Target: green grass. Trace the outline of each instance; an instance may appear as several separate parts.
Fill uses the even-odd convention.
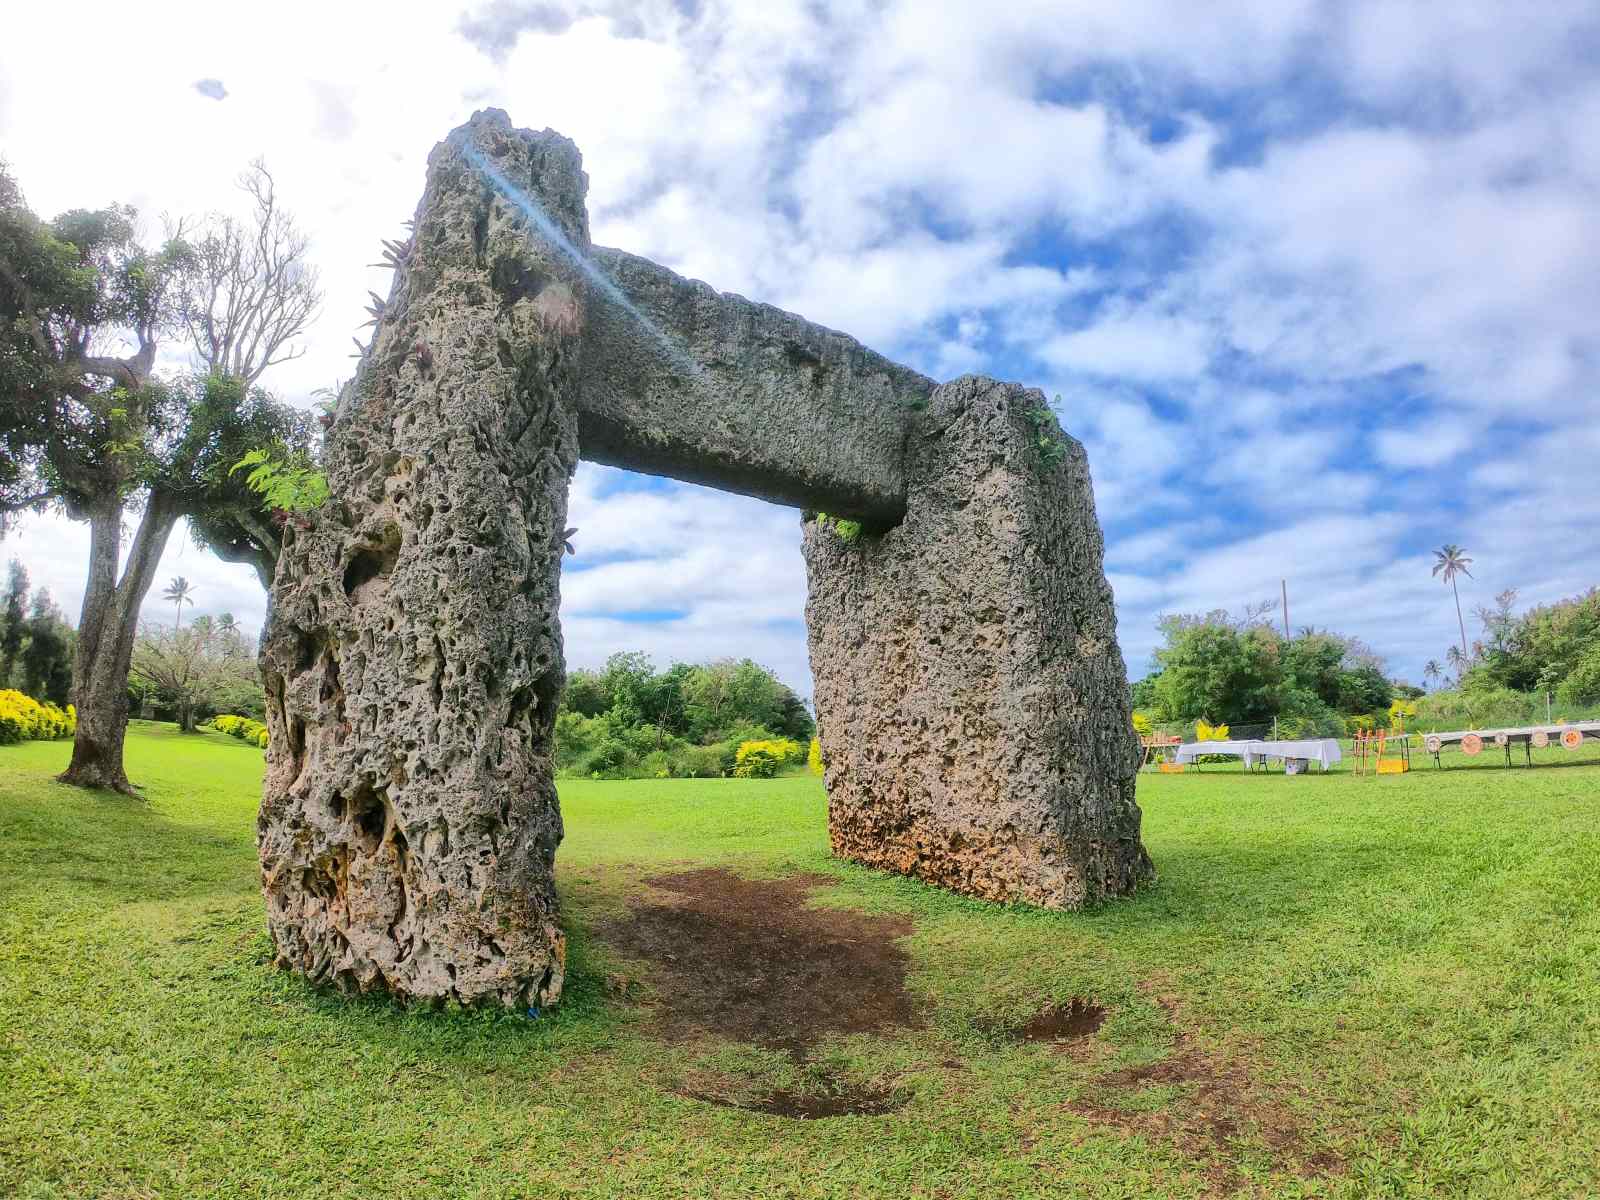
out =
[[[0,749],[0,1195],[25,1197],[1098,1196],[1588,1196],[1600,1189],[1600,769],[1420,771],[1398,778],[1248,776],[1232,770],[1140,779],[1146,838],[1161,880],[1134,900],[1075,915],[989,906],[832,861],[826,854],[824,798],[816,780],[561,783],[567,831],[558,866],[573,967],[561,1010],[536,1022],[499,1013],[433,1012],[319,993],[269,966],[252,848],[261,754],[235,740],[137,724],[128,744],[129,775],[148,787],[148,802],[66,789],[49,781],[68,756],[61,742]],[[910,1099],[890,1115],[800,1122],[705,1105],[673,1094],[684,1077],[709,1070],[756,1083],[786,1083],[795,1065],[745,1047],[656,1043],[645,1010],[610,997],[603,980],[617,965],[591,929],[655,871],[713,861],[753,876],[818,870],[839,880],[820,901],[912,916],[912,981],[928,1024],[898,1037],[855,1038],[821,1052],[837,1075],[896,1088]],[[1077,994],[1097,999],[1111,1014],[1094,1045],[1072,1055],[995,1040],[985,1028]],[[1120,1092],[1102,1085],[1109,1071],[1187,1057],[1210,1065],[1188,1078]],[[1226,1136],[1197,1136],[1202,1110],[1235,1118]]]

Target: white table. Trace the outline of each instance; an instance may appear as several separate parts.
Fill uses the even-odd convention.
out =
[[[1247,768],[1253,765],[1255,760],[1286,759],[1292,758],[1319,762],[1324,772],[1333,764],[1342,761],[1342,748],[1336,739],[1304,739],[1306,740],[1262,741],[1252,744],[1252,749],[1245,754],[1245,764]]]
[[[1175,762],[1187,763],[1206,755],[1219,755],[1241,758],[1247,770],[1260,761],[1294,759],[1319,762],[1325,772],[1331,765],[1342,761],[1342,752],[1339,742],[1334,739],[1307,739],[1283,741],[1247,740],[1233,741],[1204,741],[1182,744],[1176,748]]]

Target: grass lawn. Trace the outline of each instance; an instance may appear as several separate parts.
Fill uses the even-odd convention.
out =
[[[148,801],[79,792],[49,782],[69,756],[64,742],[0,748],[0,1195],[25,1197],[1092,1196],[1595,1196],[1600,1181],[1600,768],[1429,771],[1393,778],[1247,776],[1233,770],[1140,779],[1146,838],[1161,880],[1134,900],[1075,915],[988,906],[829,860],[822,789],[814,780],[562,783],[567,832],[558,867],[572,962],[562,1007],[542,1016],[413,1009],[319,993],[270,967],[252,845],[262,755],[236,740],[137,723],[128,743],[129,776],[148,787]],[[798,1052],[693,1033],[669,959],[641,953],[638,931],[676,902],[661,877],[713,865],[734,871],[772,919],[850,916],[858,933],[818,942],[841,966],[816,978],[810,1020],[850,1028],[854,954],[878,926],[895,931],[912,1021],[867,1032],[827,1034]],[[888,1098],[871,1114],[800,1120],[732,1105],[821,1090]],[[1074,997],[1105,1022],[1059,1045],[1012,1038],[1007,1031]],[[731,937],[738,913],[695,918]],[[754,994],[727,1016],[736,1026],[766,1001]],[[787,876],[827,876],[808,894]]]

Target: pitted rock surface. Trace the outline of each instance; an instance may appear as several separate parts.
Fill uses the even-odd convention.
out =
[[[983,898],[1065,908],[1128,892],[1153,872],[1139,839],[1140,813],[1134,798],[1138,750],[1088,471],[1082,444],[1064,434],[1038,391],[969,376],[939,387],[907,441],[907,518],[880,536],[841,537],[833,523],[809,520],[803,540],[808,577],[807,627],[829,802],[830,841],[835,854]]]
[[[329,442],[325,462],[334,499],[286,540],[263,657],[271,738],[258,838],[269,925],[281,961],[318,981],[409,996],[518,1004],[554,1002],[563,984],[564,940],[555,922],[553,863],[562,828],[552,775],[551,728],[565,675],[558,615],[561,539],[578,440],[571,402],[586,300],[573,266],[528,236],[527,219],[461,157],[468,139],[509,177],[537,194],[573,241],[586,246],[585,180],[576,146],[556,134],[516,135],[502,117],[482,116],[434,151],[409,254]]]
[[[807,522],[808,622],[835,853],[974,895],[1066,907],[1129,891],[1150,874],[1133,797],[1136,746],[1083,448],[1060,432],[1038,392],[969,377],[941,387],[804,318],[716,291],[623,252],[590,248],[580,154],[559,134],[513,129],[504,113],[488,110],[434,149],[410,244],[357,375],[341,397],[324,457],[333,499],[287,530],[262,657],[272,743],[257,835],[269,929],[282,965],[345,988],[464,1003],[551,1004],[561,995],[565,949],[556,914],[553,860],[563,832],[553,780],[553,721],[564,680],[558,581],[570,478],[579,457],[704,483],[861,521],[866,532],[850,542],[815,518]],[[606,282],[599,282],[552,239],[547,221]]]

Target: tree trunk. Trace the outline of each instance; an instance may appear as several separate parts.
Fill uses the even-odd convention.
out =
[[[1463,672],[1468,655],[1467,639],[1459,599],[1458,587],[1453,576],[1451,581],[1455,604],[1458,615],[1458,622],[1461,638],[1461,648],[1463,659]]]
[[[195,733],[194,708],[193,700],[186,697],[179,702],[179,728],[182,733]]]
[[[178,514],[170,500],[158,493],[149,498],[119,584],[116,579],[123,501],[117,496],[101,499],[88,509],[91,532],[90,568],[80,622],[74,665],[73,695],[78,721],[71,762],[59,782],[134,794],[123,767],[123,750],[128,714],[128,675],[139,612]]]

